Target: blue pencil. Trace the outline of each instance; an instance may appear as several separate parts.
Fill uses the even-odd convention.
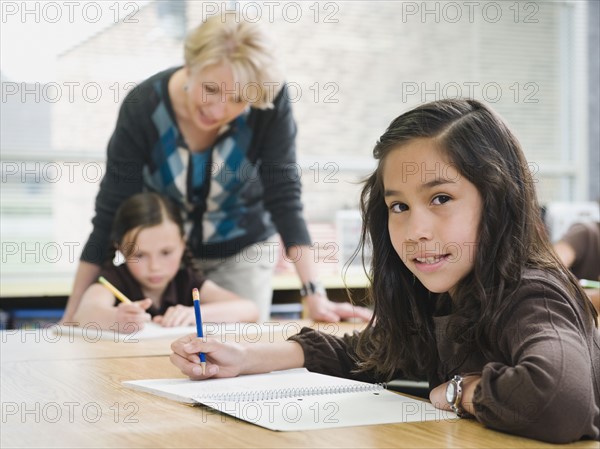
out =
[[[203,328],[201,316],[200,305],[200,299],[199,290],[195,287],[192,292],[193,301],[194,305],[197,334],[198,338],[203,338]],[[202,375],[205,375],[206,362],[206,358],[204,353],[200,351],[199,355],[201,362]]]

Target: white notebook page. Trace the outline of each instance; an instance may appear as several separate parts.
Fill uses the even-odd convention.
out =
[[[454,413],[437,409],[430,403],[400,395],[384,389],[377,385],[310,372],[303,368],[224,379],[213,379],[202,381],[192,381],[188,379],[157,379],[123,382],[124,386],[185,403],[200,403],[218,411],[273,430],[295,431],[338,427],[406,422],[458,419]],[[259,395],[266,392],[269,396],[264,399]]]

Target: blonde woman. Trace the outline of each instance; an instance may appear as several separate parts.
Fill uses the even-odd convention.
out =
[[[116,127],[108,145],[107,170],[97,197],[93,230],[83,252],[63,321],[71,320],[84,290],[98,277],[115,211],[124,200],[136,193],[148,190],[158,192],[168,197],[184,210],[188,243],[208,279],[224,288],[255,301],[259,307],[261,320],[268,319],[272,295],[271,278],[276,259],[276,234],[280,235],[289,258],[294,261],[311,319],[331,321],[354,317],[368,320],[371,311],[345,303],[330,302],[319,282],[310,249],[311,241],[303,215],[300,180],[296,168],[295,138],[296,128],[284,82],[275,59],[271,42],[259,25],[246,22],[233,14],[212,16],[190,33],[185,42],[185,65],[163,71],[142,82],[128,94],[121,107]]]

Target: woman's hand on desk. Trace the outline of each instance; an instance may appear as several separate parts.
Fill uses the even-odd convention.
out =
[[[230,343],[224,343],[214,339],[206,339],[198,338],[194,333],[174,341],[171,345],[173,352],[170,357],[171,362],[176,366],[186,375],[192,379],[197,380],[213,377],[221,378],[237,376],[242,373],[242,368],[243,364],[246,359],[246,348],[240,344]],[[205,353],[207,362],[206,374],[202,376],[199,354],[201,352]]]
[[[347,302],[341,303],[330,301],[325,295],[317,294],[306,296],[303,301],[304,305],[307,309],[307,317],[316,321],[333,322],[349,319],[358,319],[364,321],[370,320],[372,315],[372,311],[363,307],[353,305]]]

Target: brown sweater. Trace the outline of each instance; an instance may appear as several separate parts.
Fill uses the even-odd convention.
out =
[[[506,432],[555,443],[565,443],[585,438],[600,439],[600,333],[585,313],[580,300],[572,298],[556,278],[544,272],[531,270],[527,272],[506,317],[498,323],[498,339],[492,355],[485,357],[481,352],[467,353],[444,336],[449,316],[435,317],[438,357],[438,369],[428,375],[431,388],[449,380],[455,373],[481,372],[481,380],[473,395],[476,419],[489,427]],[[358,333],[340,338],[305,328],[301,333],[290,338],[303,346],[306,369],[328,374],[374,382],[386,381],[368,373],[353,374],[358,359],[356,349]]]

